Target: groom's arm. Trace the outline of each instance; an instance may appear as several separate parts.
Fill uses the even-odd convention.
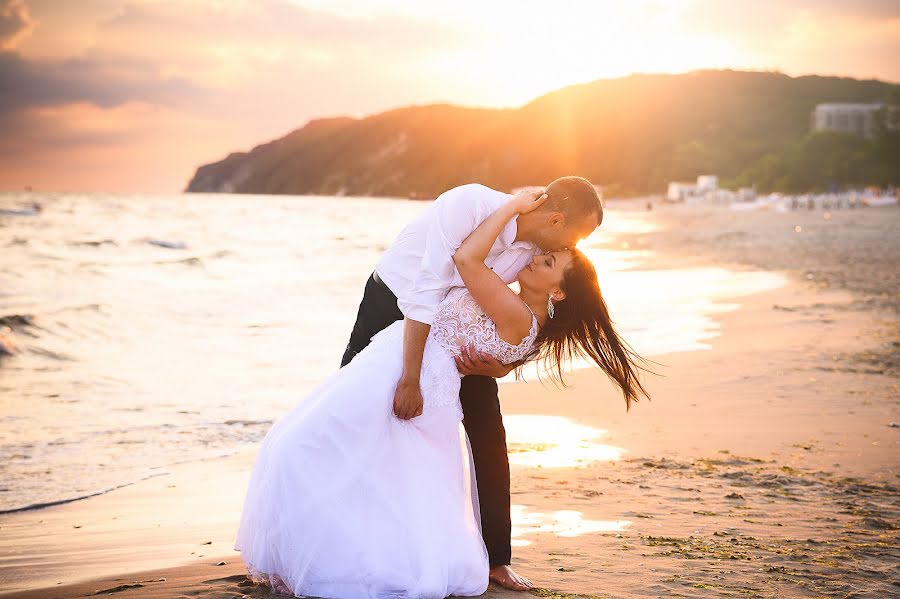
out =
[[[405,317],[404,322],[403,349],[403,372],[395,390],[393,406],[395,415],[402,419],[409,419],[421,415],[423,411],[423,399],[421,395],[420,380],[420,375],[424,349],[431,326]]]
[[[458,284],[453,256],[469,234],[493,212],[493,205],[489,200],[488,194],[495,193],[480,185],[471,184],[457,187],[442,193],[430,207],[431,213],[423,253],[418,270],[411,279],[411,284],[398,295],[398,307],[406,318],[430,325],[437,307],[450,288]]]

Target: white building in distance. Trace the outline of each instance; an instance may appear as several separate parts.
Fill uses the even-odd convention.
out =
[[[702,175],[697,177],[696,183],[682,182],[670,182],[667,189],[666,200],[674,202],[681,202],[695,196],[701,196],[707,192],[715,192],[718,188],[718,177],[714,175]]]
[[[821,131],[826,130],[857,135],[869,138],[875,135],[876,113],[887,105],[883,103],[824,103],[816,105],[812,115],[812,127],[814,131]]]
[[[718,187],[718,177],[715,175],[702,175],[697,177],[696,187],[698,192],[715,191]]]

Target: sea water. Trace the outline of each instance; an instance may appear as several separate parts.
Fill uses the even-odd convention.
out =
[[[427,207],[427,203],[397,199],[216,194],[134,195],[129,194],[0,193],[0,210],[14,210],[33,201],[43,206],[35,215],[0,215],[0,313],[13,327],[4,337],[19,349],[14,355],[0,358],[0,512],[77,500],[165,472],[167,467],[184,461],[215,460],[261,440],[273,422],[301,400],[313,386],[338,368],[366,281],[378,259],[404,225]],[[709,268],[654,270],[650,252],[621,249],[615,235],[654,230],[650,214],[607,210],[602,227],[581,244],[597,266],[604,295],[621,336],[644,355],[703,349],[718,332],[712,314],[737,307],[730,298],[781,284],[776,274]]]

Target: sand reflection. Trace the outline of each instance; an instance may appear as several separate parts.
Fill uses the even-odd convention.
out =
[[[606,434],[604,430],[576,423],[567,418],[556,416],[532,415],[508,415],[503,417],[507,435],[507,443],[510,463],[529,467],[548,468],[579,467],[598,461],[619,460],[625,449],[594,441]]]
[[[631,521],[623,520],[585,520],[581,512],[573,510],[561,510],[548,513],[535,512],[529,511],[528,506],[513,504],[511,508],[512,532],[512,546],[525,546],[530,545],[532,541],[522,538],[540,533],[549,533],[564,537],[574,537],[591,533],[602,533],[619,532],[630,526]]]

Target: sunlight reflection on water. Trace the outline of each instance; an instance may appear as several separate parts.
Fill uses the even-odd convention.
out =
[[[503,417],[507,436],[507,443],[510,464],[539,468],[581,467],[597,461],[611,461],[620,459],[625,450],[614,446],[596,443],[596,439],[605,435],[606,431],[574,422],[567,418],[556,416],[510,414]]]
[[[528,506],[513,504],[511,508],[512,530],[512,545],[520,547],[530,545],[532,541],[522,538],[542,533],[549,533],[564,537],[574,537],[592,533],[604,533],[621,532],[631,525],[632,521],[622,520],[584,520],[582,512],[571,510],[561,510],[548,513],[530,512]]]

